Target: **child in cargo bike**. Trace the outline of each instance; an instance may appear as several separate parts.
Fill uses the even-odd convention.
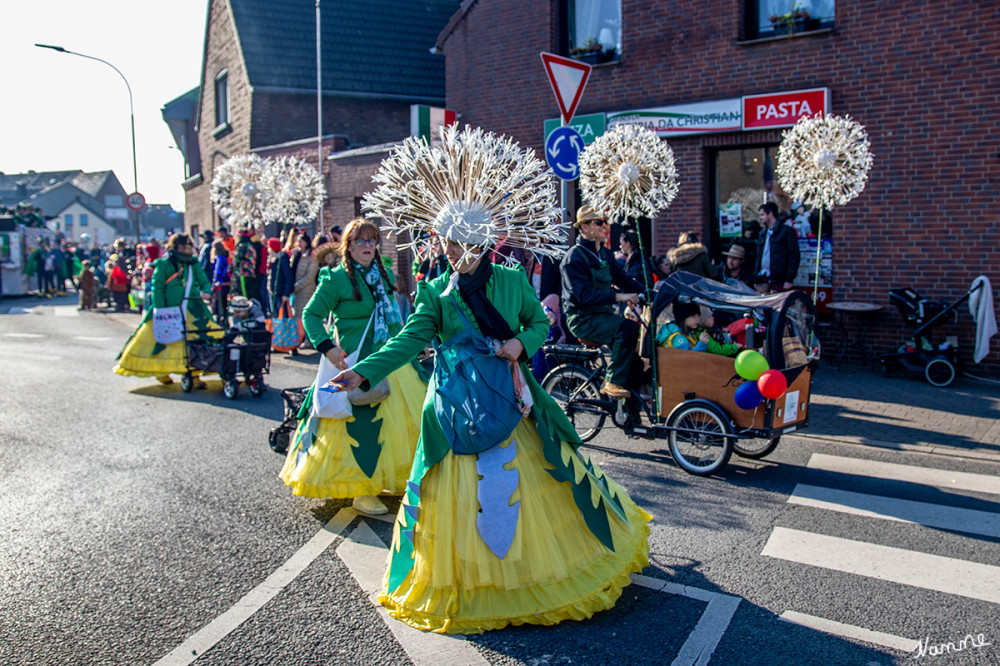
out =
[[[709,331],[714,325],[714,315],[710,312],[703,319],[700,306],[695,303],[676,301],[673,306],[674,321],[657,331],[657,342],[660,346],[706,352],[724,356],[735,356],[744,346],[739,343],[725,343],[717,341]]]

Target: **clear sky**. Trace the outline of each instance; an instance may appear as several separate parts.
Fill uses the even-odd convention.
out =
[[[0,172],[9,173],[81,169],[88,171],[113,170],[128,193],[134,190],[128,92],[116,71],[98,62],[33,46],[35,42],[51,44],[106,60],[119,69],[131,85],[134,100],[138,187],[149,203],[168,203],[178,210],[184,210],[183,161],[159,112],[164,104],[199,84],[207,6],[209,0],[0,0],[0,63],[4,63],[0,77]]]

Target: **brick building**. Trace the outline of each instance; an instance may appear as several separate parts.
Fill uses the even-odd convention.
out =
[[[210,184],[215,167],[233,156],[253,151],[265,156],[292,154],[317,165],[316,31],[314,3],[286,0],[208,0],[201,82],[194,97],[189,92],[164,106],[164,116],[187,160],[185,223],[190,233],[220,225],[210,203]],[[444,65],[442,57],[430,53],[438,33],[458,6],[457,0],[365,2],[361,0],[340,0],[322,5],[323,173],[332,196],[324,210],[325,227],[345,223],[354,215],[352,206],[340,207],[341,198],[356,199],[364,193],[360,179],[348,177],[352,189],[346,193],[340,180],[330,180],[326,159],[331,153],[403,139],[410,134],[410,105],[419,104],[444,105]]]
[[[995,142],[1000,128],[1000,14],[991,4],[968,0],[871,2],[820,0],[798,3],[811,11],[809,18],[790,15],[791,3],[778,0],[734,0],[639,3],[628,0],[566,0],[490,2],[465,0],[438,37],[438,47],[446,56],[447,107],[460,113],[462,122],[507,134],[541,152],[544,143],[543,122],[559,115],[537,54],[542,50],[589,60],[595,65],[576,115],[596,114],[606,122],[652,117],[658,121],[685,115],[703,130],[665,135],[675,153],[681,186],[671,209],[641,226],[657,254],[673,246],[681,230],[700,229],[714,259],[737,238],[721,237],[719,204],[740,200],[739,193],[775,198],[786,211],[795,203],[783,195],[772,175],[782,128],[775,125],[743,130],[743,123],[760,124],[767,114],[750,119],[754,106],[729,129],[708,127],[711,114],[733,122],[726,114],[745,97],[818,89],[831,113],[850,116],[867,127],[875,162],[866,190],[851,203],[825,216],[823,235],[829,237],[832,261],[830,300],[873,302],[885,306],[871,335],[876,351],[892,350],[907,334],[897,313],[888,309],[887,289],[910,285],[934,299],[951,299],[965,292],[975,277],[984,272],[997,284],[1000,274],[987,260],[986,250],[1000,245],[996,211],[1000,202],[1000,151]],[[966,358],[975,337],[966,315],[957,332]],[[753,205],[742,206],[750,234],[757,214]],[[1000,340],[994,339],[989,369],[996,372]]]

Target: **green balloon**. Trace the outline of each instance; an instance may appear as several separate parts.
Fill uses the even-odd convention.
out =
[[[752,350],[744,350],[736,356],[735,365],[736,372],[743,378],[751,381],[755,381],[765,372],[770,369],[768,361],[763,355],[756,351]]]

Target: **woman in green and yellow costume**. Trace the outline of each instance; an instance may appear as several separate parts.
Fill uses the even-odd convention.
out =
[[[483,340],[504,363],[513,394],[489,414],[516,412],[512,432],[498,443],[474,452],[459,451],[451,424],[439,417],[434,398],[441,374],[437,367],[425,402],[419,444],[407,489],[395,523],[384,587],[378,599],[393,617],[419,629],[441,633],[479,633],[513,624],[555,624],[564,620],[581,620],[613,606],[632,575],[648,564],[649,515],[579,449],[580,439],[560,407],[537,383],[526,363],[546,339],[550,324],[523,270],[491,264],[488,250],[505,234],[508,243],[544,254],[554,254],[564,237],[553,188],[538,159],[481,130],[447,130],[435,150],[411,138],[384,164],[375,181],[383,184],[364,201],[369,211],[417,238],[423,226],[447,240],[446,255],[455,272],[419,285],[415,310],[404,327],[384,348],[333,379],[344,391],[373,384],[411,359],[430,342],[439,341],[438,364],[472,339]],[[511,155],[513,162],[496,164]]]
[[[174,234],[169,238],[165,248],[168,254],[156,261],[151,279],[151,293],[152,307],[146,310],[140,324],[127,341],[119,355],[114,370],[118,374],[126,376],[155,376],[163,385],[172,383],[171,374],[183,374],[187,373],[185,341],[162,345],[154,340],[152,315],[156,308],[181,306],[187,292],[186,321],[189,330],[212,330],[208,333],[188,335],[193,339],[198,336],[222,339],[223,331],[213,320],[209,310],[203,299],[211,294],[211,285],[194,253],[194,245],[188,234]],[[206,387],[196,372],[192,372],[196,389]]]
[[[345,419],[321,418],[312,413],[310,395],[299,413],[304,416],[291,441],[281,477],[295,494],[309,497],[352,498],[355,510],[368,515],[384,515],[388,510],[376,496],[384,490],[400,494],[405,488],[420,430],[421,409],[427,388],[414,366],[407,364],[387,375],[389,396],[377,405],[352,405],[353,415]],[[377,248],[380,232],[374,223],[359,217],[348,224],[342,235],[339,264],[333,268],[325,267],[320,271],[319,284],[303,311],[302,322],[311,343],[337,368],[346,369],[345,357],[360,348],[359,359],[384,346],[403,326],[394,297],[392,277],[385,270]],[[324,323],[331,313],[338,343],[333,340]]]

